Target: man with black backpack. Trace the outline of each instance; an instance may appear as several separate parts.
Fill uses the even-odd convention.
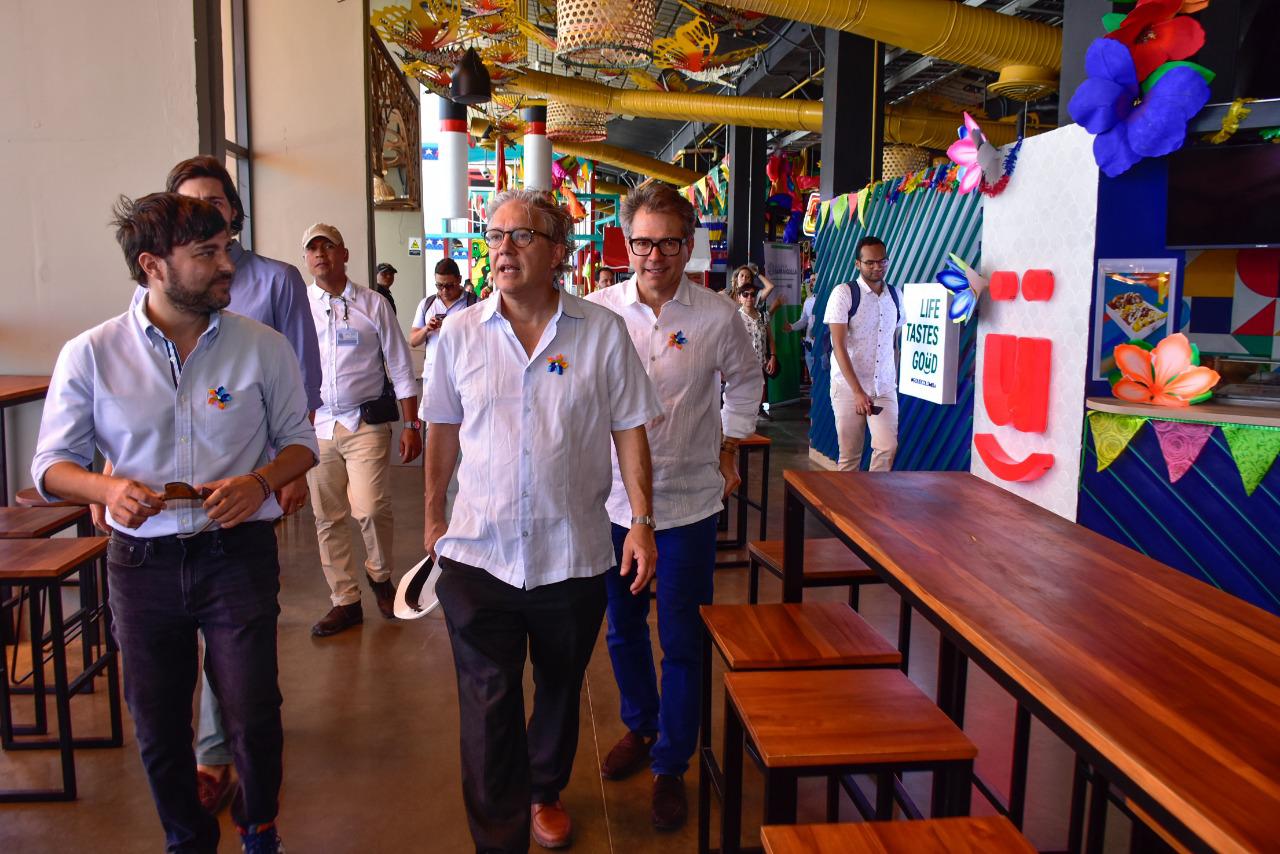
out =
[[[409,342],[412,347],[426,346],[423,370],[423,392],[422,399],[425,405],[426,395],[425,384],[432,371],[441,326],[446,318],[478,302],[475,292],[462,286],[462,277],[458,266],[454,260],[446,257],[439,261],[434,268],[434,278],[436,293],[426,297],[419,303],[411,327]]]
[[[873,439],[869,471],[890,471],[897,446],[897,372],[895,352],[895,334],[901,318],[898,293],[884,278],[889,263],[885,244],[875,236],[865,236],[856,243],[855,256],[859,275],[855,282],[838,284],[833,290],[827,304],[824,321],[830,328],[832,355],[830,397],[836,423],[839,448],[838,469],[850,471],[859,469],[868,425]]]

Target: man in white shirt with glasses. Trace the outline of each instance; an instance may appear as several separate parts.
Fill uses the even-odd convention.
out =
[[[360,527],[366,551],[365,573],[383,618],[393,619],[395,589],[390,577],[393,536],[389,451],[396,406],[403,424],[399,451],[402,462],[413,461],[421,452],[421,424],[417,419],[417,391],[407,343],[388,302],[372,289],[355,284],[347,278],[348,251],[337,228],[320,222],[306,230],[302,241],[306,262],[314,280],[307,292],[320,349],[323,375],[321,407],[316,411],[315,427],[320,449],[319,463],[308,475],[323,570],[331,591],[331,610],[311,628],[316,637],[331,636],[363,622],[360,588],[347,523],[353,516]],[[389,375],[397,402],[387,421],[370,423],[363,405],[381,397]]]
[[[726,495],[738,486],[737,443],[754,432],[763,379],[748,334],[732,305],[724,298],[683,278],[696,227],[693,205],[666,185],[652,184],[628,194],[620,215],[634,277],[587,298],[621,315],[662,404],[663,418],[647,427],[652,456],[657,547],[657,617],[662,656],[661,692],[656,676],[648,620],[651,595],[647,588],[633,595],[617,572],[608,574],[608,647],[621,700],[621,717],[628,731],[602,761],[601,772],[606,779],[624,778],[650,761],[654,776],[649,820],[658,830],[673,830],[685,823],[688,809],[682,778],[698,745],[702,625],[698,607],[712,602],[718,517]],[[620,548],[631,527],[621,475],[616,467],[608,506],[615,545]]]
[[[649,450],[644,426],[662,410],[619,317],[564,292],[556,283],[572,250],[570,215],[545,194],[527,190],[502,193],[493,200],[484,239],[489,247],[495,296],[452,317],[443,327],[423,409],[428,423],[424,547],[443,566],[436,591],[446,617],[458,681],[463,794],[477,851],[527,852],[530,834],[544,848],[570,845],[573,825],[559,796],[568,783],[577,746],[581,686],[606,606],[605,575],[615,563],[605,504],[611,485],[610,446],[616,447],[632,523],[622,549],[622,573],[635,593],[647,587],[655,563]],[[533,708],[526,727],[523,681],[526,656],[533,666]],[[461,452],[458,487],[450,519],[445,517],[446,491]]]

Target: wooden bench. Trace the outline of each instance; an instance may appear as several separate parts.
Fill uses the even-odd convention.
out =
[[[733,538],[717,541],[717,550],[740,550],[747,544],[747,512],[749,507],[759,511],[759,538],[767,537],[768,501],[770,470],[771,439],[758,433],[739,440],[738,451],[738,467],[741,483],[732,496],[735,506],[736,522]],[[761,453],[762,471],[760,481],[760,494],[758,500],[752,500],[749,496],[750,457],[753,452]],[[717,561],[717,568],[726,568],[747,565],[748,561],[740,559]],[[723,532],[728,531],[728,502],[721,515],[719,529]]]
[[[977,750],[963,732],[900,671],[889,669],[730,672],[725,674],[724,791],[722,810],[721,852],[732,854],[740,852],[743,755],[749,749],[765,775],[765,824],[795,824],[798,777],[870,774],[877,780],[874,806],[853,786],[850,792],[859,811],[884,821],[893,817],[896,788],[894,774],[924,770],[933,771],[932,813],[934,817],[963,816],[969,812],[973,763]]]
[[[722,798],[723,776],[712,747],[711,710],[712,648],[719,652],[729,671],[815,669],[872,667],[897,668],[902,656],[851,608],[839,602],[813,602],[809,603],[754,605],[706,605],[699,609],[705,626],[702,664],[699,799],[699,851],[705,854],[710,848],[710,797],[713,789]],[[828,786],[828,811],[833,814],[838,792],[833,781]]]
[[[764,826],[761,837],[765,854],[1032,854],[1036,850],[1003,815],[976,818],[952,818],[914,821]]]
[[[118,656],[111,630],[105,572],[100,586],[101,598],[94,608],[94,618],[101,621],[105,641],[103,653],[73,680],[68,677],[66,657],[67,631],[59,588],[63,580],[77,571],[84,571],[106,553],[108,537],[17,540],[0,540],[0,584],[30,586],[34,592],[47,592],[48,632],[44,630],[45,621],[39,602],[47,597],[30,595],[30,646],[36,723],[30,727],[16,727],[13,721],[5,640],[0,636],[0,744],[5,750],[58,749],[61,755],[61,789],[0,791],[0,802],[22,802],[76,799],[74,748],[120,747],[123,741],[120,701]],[[71,730],[70,698],[91,686],[94,678],[105,671],[108,682],[108,705],[111,735],[104,738],[74,738]],[[47,732],[45,704],[45,648],[50,648],[54,676],[53,693],[58,734],[56,738],[18,741],[15,736]]]

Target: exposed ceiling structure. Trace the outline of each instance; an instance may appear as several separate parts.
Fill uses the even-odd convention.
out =
[[[656,0],[652,40],[677,39],[682,51],[699,44],[703,53],[736,59],[730,65],[699,71],[671,69],[669,60],[630,71],[591,68],[567,63],[553,50],[557,24],[555,0],[519,0],[515,8],[500,0],[463,0],[465,9],[453,24],[458,35],[476,36],[467,26],[497,19],[494,9],[518,19],[519,33],[498,34],[484,44],[490,50],[517,43],[523,55],[516,61],[486,58],[499,77],[518,74],[520,68],[622,89],[690,91],[721,95],[821,101],[825,28],[757,13],[746,13],[698,0]],[[998,119],[1026,109],[1030,121],[1052,123],[1057,112],[1057,94],[1052,92],[1026,104],[992,95],[987,87],[999,76],[994,71],[953,62],[885,44],[884,101],[891,109],[956,114],[963,108]],[[607,121],[607,144],[672,162],[682,149],[704,148],[721,155],[726,143],[726,127],[712,123],[613,114]],[[947,0],[962,5],[1060,28],[1065,0]],[[772,147],[796,150],[816,144],[820,136],[800,125],[770,133]],[[456,0],[413,1],[436,15],[447,14]],[[441,66],[467,41],[460,37],[436,50]],[[412,53],[388,39],[388,47],[413,74]],[[755,8],[774,8],[768,0],[739,0]],[[443,81],[438,66],[433,81],[437,89]]]

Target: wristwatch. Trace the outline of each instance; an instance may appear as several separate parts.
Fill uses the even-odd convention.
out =
[[[421,430],[423,426],[421,420],[413,420],[409,421],[405,421],[403,425],[405,429],[417,430]]]
[[[643,516],[633,516],[631,520],[631,526],[640,525],[646,525],[652,529],[656,527],[653,517],[649,515]]]

